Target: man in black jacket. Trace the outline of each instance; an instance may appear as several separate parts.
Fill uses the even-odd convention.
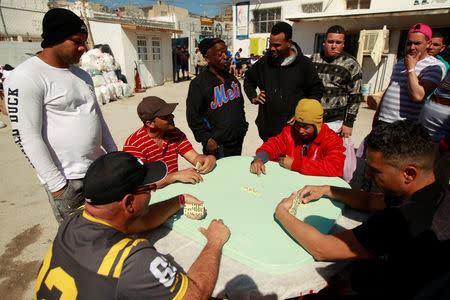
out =
[[[244,102],[239,81],[232,75],[228,73],[227,55],[227,47],[221,39],[217,38],[209,38],[204,40],[199,44],[199,48],[208,65],[207,69],[203,72],[190,83],[187,100],[187,110],[186,112],[188,124],[194,134],[196,140],[202,143],[204,154],[212,154],[218,159],[226,156],[241,155],[243,140],[248,128],[248,124],[245,119]]]
[[[320,101],[323,91],[323,85],[310,59],[303,55],[300,48],[296,43],[292,41],[292,27],[283,21],[274,25],[271,31],[270,40],[270,47],[268,53],[256,63],[253,66],[246,74],[244,82],[244,88],[247,95],[251,102],[259,105],[258,115],[256,121],[260,137],[265,141],[270,137],[278,135],[287,122],[293,120],[294,112],[296,105],[301,98],[312,98]],[[259,88],[260,92],[258,95],[255,88]]]

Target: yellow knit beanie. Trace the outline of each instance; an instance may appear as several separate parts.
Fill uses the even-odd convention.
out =
[[[295,121],[304,124],[313,125],[316,127],[317,135],[320,133],[321,127],[323,120],[323,109],[319,101],[314,99],[308,99],[304,98],[299,101],[296,107],[295,112]]]

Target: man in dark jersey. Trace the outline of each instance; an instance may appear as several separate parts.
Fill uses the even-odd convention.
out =
[[[446,192],[436,180],[433,171],[436,152],[435,145],[422,125],[408,121],[398,121],[391,124],[381,124],[373,129],[366,139],[368,150],[366,176],[373,180],[383,193],[378,195],[361,191],[329,186],[306,186],[281,202],[276,209],[276,217],[289,233],[317,260],[339,260],[354,259],[358,260],[350,278],[350,287],[360,299],[410,299],[421,292],[424,286],[430,285],[436,288],[442,277],[448,276],[449,269],[450,205]],[[324,196],[332,198],[354,208],[372,212],[368,219],[355,228],[330,234],[323,234],[310,225],[289,214],[293,199],[297,196],[304,203],[315,200]]]
[[[207,229],[200,229],[207,239],[206,246],[186,274],[176,268],[165,256],[158,253],[147,239],[132,236],[132,234],[147,231],[160,225],[186,204],[198,204],[203,203],[191,195],[184,194],[149,206],[150,194],[156,187],[155,183],[166,176],[167,168],[164,162],[143,163],[129,153],[123,152],[113,152],[98,158],[88,169],[84,183],[86,202],[84,210],[80,210],[67,217],[61,225],[53,244],[44,259],[36,280],[35,299],[42,299],[195,299],[206,299],[211,296],[217,278],[222,246],[228,239],[230,232],[221,220],[213,220]],[[191,218],[200,218],[193,215],[186,215]]]
[[[227,64],[227,47],[221,39],[217,38],[209,38],[204,40],[199,44],[199,48],[203,56],[208,63],[207,69],[203,72],[190,83],[187,100],[187,109],[186,113],[188,124],[194,134],[196,140],[202,143],[204,154],[212,154],[218,159],[224,157],[236,155],[241,155],[243,140],[248,128],[248,124],[245,119],[244,105],[244,101],[239,82],[234,75],[229,74]]]

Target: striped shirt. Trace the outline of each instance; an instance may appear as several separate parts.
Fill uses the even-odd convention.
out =
[[[440,83],[435,92],[435,95],[446,99],[450,99],[450,72],[448,72],[445,78]]]
[[[147,162],[162,161],[166,163],[168,169],[168,173],[172,173],[178,171],[178,154],[183,155],[193,149],[191,143],[187,140],[186,135],[177,128],[169,132],[167,132],[163,138],[163,144],[161,149],[157,144],[148,134],[144,126],[128,137],[123,148],[123,150],[138,158],[143,162]]]
[[[401,59],[395,66],[392,75],[390,84],[384,95],[380,109],[379,120],[390,123],[392,123],[398,120],[408,120],[417,121],[421,110],[423,106],[423,102],[417,103],[413,102],[408,92],[406,68],[404,64],[404,59]],[[418,62],[415,68],[419,80],[428,80],[438,85],[443,78],[445,73],[445,68],[444,64],[433,56],[430,56]]]

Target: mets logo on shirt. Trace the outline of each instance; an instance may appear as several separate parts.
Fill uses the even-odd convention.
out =
[[[214,87],[214,99],[211,103],[210,105],[211,109],[216,109],[226,103],[240,97],[240,90],[239,85],[235,82],[233,81],[230,89],[225,90],[225,88],[224,84]]]

